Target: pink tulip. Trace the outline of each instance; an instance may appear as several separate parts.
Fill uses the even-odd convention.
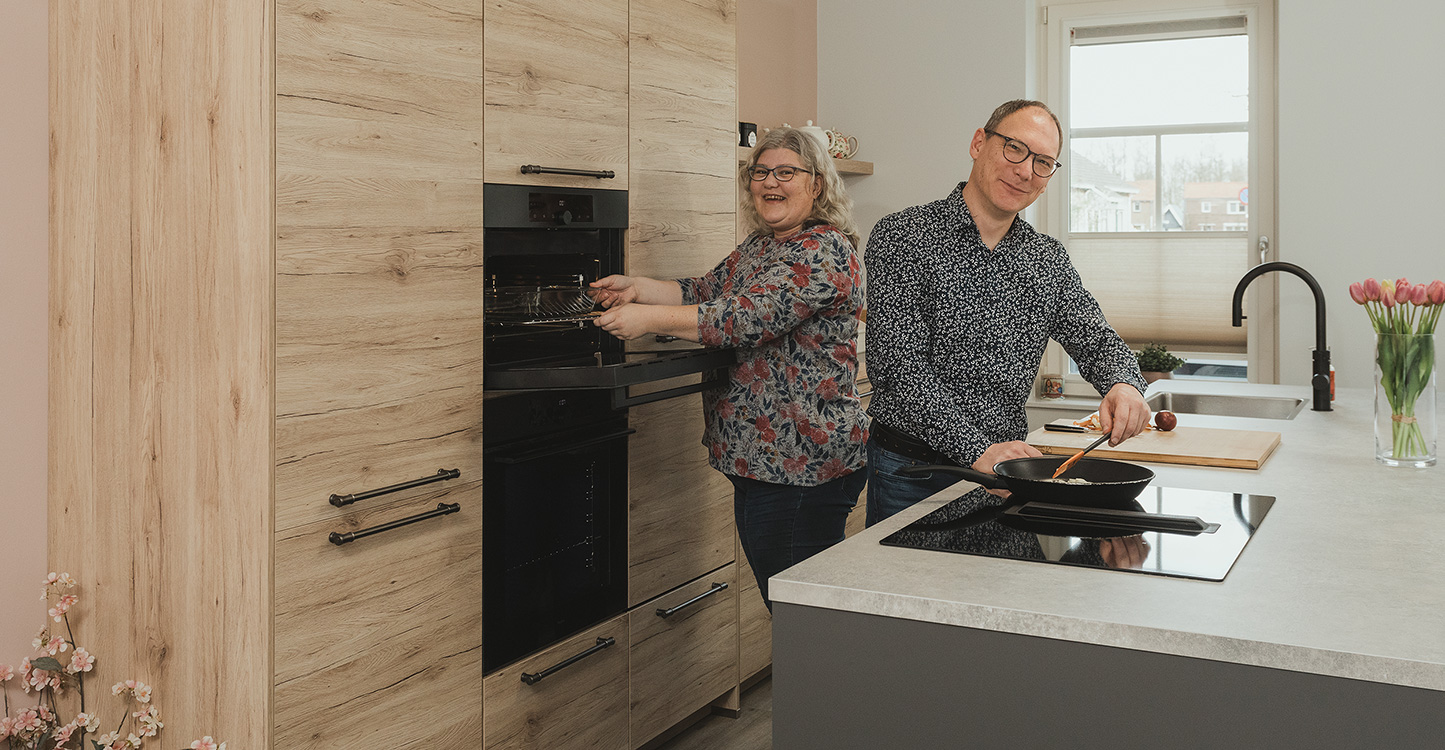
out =
[[[1393,308],[1396,303],[1394,294],[1382,294],[1381,302],[1387,310]]]
[[[1428,297],[1430,302],[1436,305],[1445,304],[1445,283],[1439,280],[1435,280],[1428,285]]]
[[[1416,284],[1411,286],[1411,290],[1410,303],[1416,306],[1425,306],[1428,302],[1428,293],[1427,288],[1423,285]]]
[[[1373,278],[1368,278],[1363,284],[1363,289],[1367,300],[1372,301],[1379,301],[1381,293],[1381,286],[1379,282]]]
[[[1412,285],[1405,278],[1397,280],[1395,287],[1395,292],[1396,302],[1402,304],[1408,303],[1411,297],[1411,289]]]
[[[1349,293],[1352,300],[1357,304],[1361,305],[1365,304],[1366,300],[1365,292],[1361,283],[1356,282],[1349,285]]]
[[[1393,281],[1386,279],[1380,282],[1381,300],[1383,302],[1387,300],[1393,302],[1395,295],[1395,285]]]

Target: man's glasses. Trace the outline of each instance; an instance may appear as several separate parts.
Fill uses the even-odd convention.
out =
[[[1033,152],[1022,142],[1008,137],[994,131],[983,129],[986,134],[1000,137],[1004,139],[1003,154],[1010,163],[1020,164],[1032,156],[1032,169],[1035,174],[1043,178],[1049,178],[1062,164],[1051,157]]]
[[[754,165],[747,170],[752,181],[765,181],[770,173],[774,175],[778,181],[783,182],[791,181],[797,173],[815,174],[813,171],[800,167],[785,165],[770,168]]]

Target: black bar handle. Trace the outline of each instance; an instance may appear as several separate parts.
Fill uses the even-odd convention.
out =
[[[580,448],[587,447],[604,443],[634,434],[637,430],[632,428],[628,428],[605,435],[574,442],[570,442],[559,445],[533,451],[497,457],[493,460],[506,465],[513,465],[559,454]]]
[[[376,489],[345,495],[331,494],[329,500],[332,505],[338,507],[344,507],[359,501],[428,484],[457,478],[462,474],[458,469],[439,469],[436,474],[418,479]]]
[[[598,637],[595,645],[540,672],[535,674],[523,672],[520,680],[527,685],[533,685],[554,673],[586,657],[596,653],[615,644],[615,639],[611,637]]]
[[[391,530],[420,521],[453,513],[460,512],[460,503],[438,503],[436,509],[384,524],[353,532],[330,532],[328,541],[339,546],[361,538]]]
[[[687,601],[668,609],[660,608],[656,609],[656,615],[663,618],[667,618],[707,597],[711,596],[729,587],[727,583],[714,582],[709,590]]]
[[[619,409],[642,405],[675,397],[697,393],[725,386],[730,382],[728,374],[722,370],[704,376],[699,383],[681,386],[633,397],[629,394],[626,386],[612,390],[612,405],[614,409]]]
[[[586,170],[566,168],[548,167],[537,165],[522,165],[520,169],[522,174],[552,174],[591,177],[602,179],[615,178],[615,172],[611,170]]]

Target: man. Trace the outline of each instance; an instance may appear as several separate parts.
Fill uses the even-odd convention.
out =
[[[1104,397],[1098,413],[1113,446],[1143,430],[1150,414],[1142,396],[1146,386],[1131,351],[1107,323],[1095,299],[1085,290],[1060,241],[1036,231],[1018,215],[1042,194],[1057,166],[1063,133],[1054,114],[1040,101],[1014,100],[1001,105],[970,142],[974,162],[969,178],[946,198],[890,215],[877,222],[866,248],[867,290],[866,364],[874,390],[869,412],[873,419],[868,451],[867,524],[872,525],[958,481],[955,476],[904,477],[896,472],[907,466],[948,462],[989,473],[1000,460],[1042,455],[1022,441],[1027,433],[1025,406],[1048,339],[1058,340],[1079,365],[1081,373]]]

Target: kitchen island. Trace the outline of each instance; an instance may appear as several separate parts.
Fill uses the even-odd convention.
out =
[[[774,741],[776,747],[1387,747],[1438,747],[1445,735],[1445,532],[1445,468],[1390,468],[1373,460],[1373,391],[1342,388],[1331,412],[1311,412],[1304,387],[1164,381],[1150,390],[1304,397],[1306,408],[1290,421],[1179,414],[1179,425],[1280,431],[1282,444],[1258,471],[1153,463],[1156,486],[1269,495],[1278,499],[1223,582],[1214,582],[885,546],[879,540],[976,487],[965,481],[774,578]]]

